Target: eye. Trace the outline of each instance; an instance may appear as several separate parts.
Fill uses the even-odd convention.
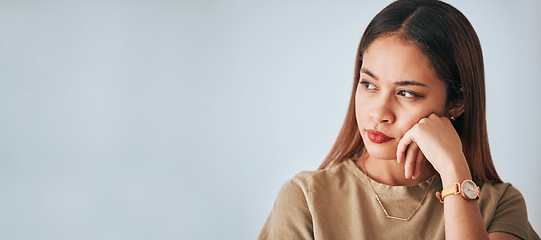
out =
[[[364,85],[365,88],[369,90],[371,90],[376,89],[375,85],[374,85],[371,83],[365,80],[363,80],[359,83],[363,85]]]
[[[417,94],[409,91],[403,90],[399,90],[397,94],[401,96],[403,96],[407,98],[422,97],[424,96],[422,96]]]

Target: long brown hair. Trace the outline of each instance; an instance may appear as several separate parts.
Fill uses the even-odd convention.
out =
[[[319,168],[319,170],[351,158],[360,157],[364,149],[364,144],[360,135],[355,115],[355,96],[360,76],[360,68],[362,64],[363,54],[370,44],[380,36],[392,33],[417,45],[429,58],[440,79],[446,82],[447,88],[447,102],[452,103],[458,100],[464,104],[464,113],[452,123],[460,136],[462,142],[464,154],[466,158],[473,178],[485,182],[501,182],[493,164],[490,152],[486,124],[484,69],[482,53],[480,43],[476,33],[469,21],[460,11],[446,3],[433,0],[399,0],[389,5],[376,15],[365,30],[359,45],[356,57],[353,87],[348,110],[343,126],[331,150]]]

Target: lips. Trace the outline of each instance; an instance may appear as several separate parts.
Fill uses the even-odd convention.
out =
[[[370,141],[371,141],[375,143],[384,143],[389,141],[393,139],[393,138],[388,136],[381,132],[374,130],[367,130],[367,135]]]

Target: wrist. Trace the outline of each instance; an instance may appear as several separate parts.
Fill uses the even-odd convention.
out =
[[[454,184],[463,182],[465,180],[472,180],[472,176],[471,175],[470,170],[466,161],[464,157],[464,159],[460,161],[451,161],[449,162],[454,162],[458,164],[450,164],[444,171],[440,172],[441,179],[442,181],[442,185],[444,188]]]

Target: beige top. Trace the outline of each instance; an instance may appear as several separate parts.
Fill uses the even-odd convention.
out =
[[[327,239],[331,240],[350,239],[444,239],[444,206],[435,196],[436,191],[442,191],[441,180],[437,174],[424,202],[415,215],[407,222],[386,218],[366,180],[364,173],[358,168],[352,160],[348,160],[327,169],[300,173],[284,184],[277,197],[274,207],[263,228],[258,239]],[[540,239],[529,223],[527,216],[525,202],[520,192],[509,183],[497,183],[481,185],[479,205],[485,226],[489,232],[505,232],[513,234],[523,239]],[[389,215],[406,218],[414,211],[430,184],[429,180],[414,186],[389,186],[371,180],[372,185],[379,196]]]

